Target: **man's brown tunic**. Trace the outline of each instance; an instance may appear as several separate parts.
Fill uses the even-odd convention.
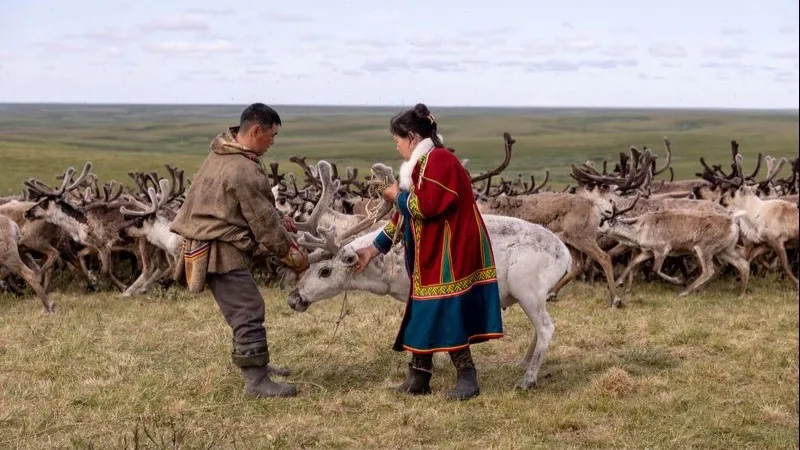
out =
[[[218,135],[211,143],[211,152],[193,178],[185,201],[171,225],[171,230],[185,238],[179,269],[184,267],[189,290],[195,292],[202,291],[207,282],[223,315],[233,331],[234,345],[233,360],[238,365],[249,364],[250,354],[256,348],[266,351],[266,331],[263,326],[265,311],[263,299],[247,266],[252,254],[261,246],[278,257],[284,264],[290,266],[299,248],[285,228],[276,206],[267,174],[257,156],[235,141],[235,137],[238,127],[232,127]],[[269,357],[259,352],[259,361]]]
[[[234,134],[237,128],[232,127],[217,136],[211,143],[211,152],[193,178],[184,203],[171,225],[172,231],[190,240],[210,243],[207,273],[225,273],[235,269],[245,268],[253,251],[260,244],[279,258],[286,256],[293,242],[291,237],[284,227],[279,213],[275,206],[275,201],[267,174],[257,157],[235,141]]]

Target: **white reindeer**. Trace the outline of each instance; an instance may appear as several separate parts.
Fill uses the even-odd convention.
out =
[[[570,269],[572,262],[569,250],[557,236],[542,226],[520,219],[502,216],[483,215],[492,245],[496,263],[498,281],[503,309],[517,302],[534,325],[533,339],[521,364],[527,368],[524,377],[516,386],[522,390],[535,386],[538,373],[554,331],[554,326],[546,309],[546,301],[549,291]],[[380,230],[361,235],[345,246],[336,244],[331,231],[322,230],[323,240],[304,233],[299,241],[305,246],[319,248],[310,257],[311,266],[301,276],[287,300],[290,307],[297,312],[303,312],[313,303],[336,296],[345,290],[364,291],[380,296],[388,295],[404,303],[409,293],[409,278],[405,270],[404,258],[401,246],[396,246],[389,254],[376,257],[364,271],[356,275],[352,272],[357,264],[356,249],[370,245]]]

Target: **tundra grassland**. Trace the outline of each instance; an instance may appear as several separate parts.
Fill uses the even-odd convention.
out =
[[[516,305],[504,311],[505,338],[473,347],[482,393],[469,402],[448,402],[442,394],[455,383],[455,371],[446,356],[436,355],[431,396],[406,397],[387,390],[405,376],[407,355],[390,350],[404,307],[391,299],[349,292],[345,319],[336,327],[344,296],[314,304],[305,314],[291,311],[281,290],[263,285],[272,362],[294,372],[280,380],[298,383],[299,397],[288,399],[247,400],[241,396],[242,379],[230,360],[230,333],[209,292],[192,296],[178,287],[156,289],[143,296],[123,300],[113,291],[87,294],[76,283],[55,289],[56,315],[44,315],[37,300],[0,294],[0,448],[705,448],[798,448],[798,292],[772,272],[764,278],[753,277],[747,297],[738,299],[733,275],[717,276],[697,294],[678,299],[679,287],[640,279],[624,297],[628,307],[609,310],[604,283],[571,282],[548,308],[556,330],[535,388],[524,392],[513,388],[524,372],[517,364],[531,340],[531,323]],[[798,114],[732,113],[684,111],[489,111],[456,110],[437,114],[446,139],[475,171],[496,165],[502,156],[502,131],[518,138],[509,172],[540,175],[547,167],[556,186],[566,186],[569,163],[612,158],[629,145],[646,145],[663,155],[662,136],[672,138],[676,178],[687,178],[700,169],[698,159],[730,166],[729,140],[739,140],[748,170],[759,151],[776,156],[797,157]],[[128,170],[159,170],[170,161],[192,174],[207,151],[208,139],[234,121],[239,107],[76,107],[6,106],[0,109],[1,192],[17,192],[26,177],[51,181],[66,168],[91,159],[99,176],[126,180]],[[296,109],[284,116],[284,128],[270,156],[286,167],[292,153],[365,168],[374,161],[397,162],[386,124],[393,110]]]

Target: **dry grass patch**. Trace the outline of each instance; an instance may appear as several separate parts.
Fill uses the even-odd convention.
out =
[[[264,289],[268,310],[267,324],[273,362],[293,369],[287,380],[299,384],[298,398],[249,401],[241,396],[242,380],[229,358],[230,333],[208,293],[195,297],[176,290],[158,291],[140,298],[122,299],[110,293],[87,295],[53,294],[59,308],[55,316],[44,316],[34,300],[0,297],[0,448],[88,447],[99,448],[198,448],[304,448],[612,448],[792,448],[798,446],[798,293],[771,280],[754,280],[750,296],[742,300],[728,294],[731,280],[721,279],[696,296],[678,299],[669,286],[642,283],[628,297],[628,307],[614,312],[607,308],[604,287],[577,283],[567,287],[560,301],[547,305],[557,328],[535,389],[523,392],[512,389],[525,371],[517,364],[527,348],[532,326],[517,306],[504,311],[505,339],[473,347],[483,394],[469,402],[449,403],[442,395],[455,382],[455,371],[443,354],[434,359],[433,395],[421,398],[403,397],[386,389],[403,379],[407,357],[390,349],[402,316],[403,304],[390,299],[351,294],[349,314],[334,335],[341,299],[316,304],[306,313],[291,312],[279,290]]]

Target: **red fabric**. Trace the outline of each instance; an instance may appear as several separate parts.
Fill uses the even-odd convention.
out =
[[[412,298],[419,299],[448,297],[461,294],[474,284],[495,281],[494,261],[485,225],[476,206],[469,174],[454,154],[444,147],[433,149],[418,162],[412,173],[413,186],[410,193],[402,193],[398,198],[398,207],[406,217],[405,222],[411,222],[415,243],[412,282]],[[449,235],[449,246],[445,245]]]

